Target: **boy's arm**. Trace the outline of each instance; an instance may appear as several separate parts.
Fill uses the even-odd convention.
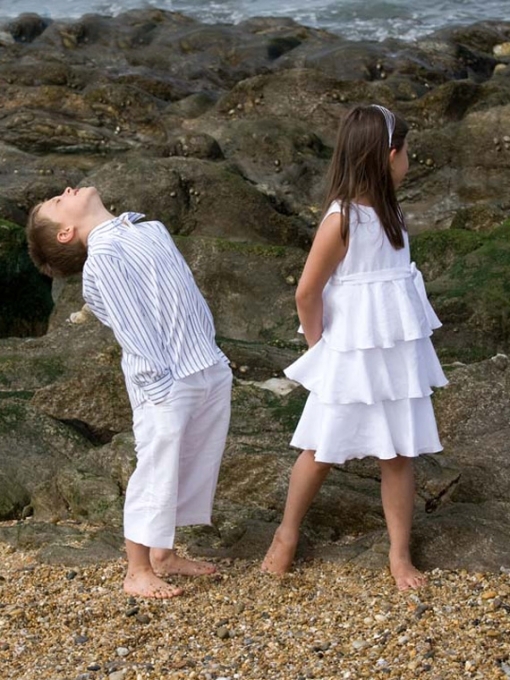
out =
[[[87,301],[100,320],[111,328],[117,340],[124,351],[138,358],[137,371],[133,379],[136,385],[141,388],[151,402],[158,403],[164,400],[173,381],[173,377],[169,365],[168,353],[163,350],[160,333],[156,327],[153,316],[140,299],[136,285],[122,261],[114,256],[102,255],[87,263],[87,270],[84,274],[84,294]]]

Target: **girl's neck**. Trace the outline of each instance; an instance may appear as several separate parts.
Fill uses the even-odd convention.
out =
[[[362,206],[368,207],[372,207],[372,204],[368,197],[364,196],[360,196],[358,197],[354,197],[352,201],[352,202]]]

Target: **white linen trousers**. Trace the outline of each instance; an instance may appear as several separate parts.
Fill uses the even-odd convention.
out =
[[[148,401],[135,408],[133,415],[133,428],[136,446],[137,464],[127,486],[124,510],[124,533],[126,539],[152,548],[173,548],[176,526],[211,523],[212,508],[220,466],[229,425],[232,373],[227,363],[219,362],[214,365],[175,382],[166,400],[158,405]]]

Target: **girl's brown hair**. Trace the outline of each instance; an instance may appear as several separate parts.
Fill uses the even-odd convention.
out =
[[[390,146],[388,130],[383,112],[375,106],[357,106],[347,114],[340,127],[328,175],[326,197],[324,208],[325,213],[333,201],[337,200],[341,203],[342,215],[341,237],[346,244],[349,233],[351,204],[361,197],[366,198],[375,211],[392,246],[397,249],[404,247],[403,231],[406,227],[403,215],[397,199],[394,185],[391,174],[389,156],[391,149],[402,150],[409,129],[407,123],[395,113],[395,125]]]

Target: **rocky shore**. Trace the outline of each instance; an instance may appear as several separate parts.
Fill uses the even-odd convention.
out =
[[[0,262],[0,508],[0,655],[11,678],[85,679],[104,676],[194,678],[410,678],[422,673],[434,679],[509,677],[507,570],[510,566],[510,367],[510,23],[486,23],[441,31],[412,44],[394,40],[357,43],[283,19],[252,19],[235,26],[202,24],[180,14],[153,10],[127,12],[114,19],[90,14],[70,24],[26,14],[0,27]],[[431,584],[425,594],[398,596],[385,572],[387,545],[375,462],[360,460],[333,471],[306,520],[300,556],[314,559],[281,583],[260,576],[258,566],[281,514],[294,453],[287,445],[306,394],[283,381],[281,371],[304,348],[296,338],[295,289],[321,210],[321,186],[340,118],[352,104],[375,102],[397,109],[410,123],[411,170],[400,195],[412,237],[413,256],[426,277],[429,295],[445,325],[434,338],[451,383],[435,397],[445,454],[418,460],[414,553],[418,566],[429,571]],[[53,283],[37,275],[27,256],[23,230],[29,207],[66,187],[96,185],[113,211],[134,210],[165,221],[194,272],[214,314],[220,342],[236,372],[232,426],[220,479],[213,527],[181,532],[179,539],[191,554],[207,555],[222,566],[222,578],[190,584],[188,597],[169,603],[129,603],[119,589],[122,567],[121,507],[134,456],[130,412],[113,336],[82,309],[79,279]]]
[[[319,562],[306,563],[282,580],[263,575],[253,561],[219,561],[219,576],[175,580],[186,589],[183,596],[167,602],[137,600],[124,596],[119,588],[124,566],[119,560],[75,570],[64,567],[41,565],[29,554],[12,553],[0,546],[0,656],[6,677],[22,680],[90,680],[107,677],[111,680],[139,680],[167,678],[174,680],[339,680],[424,678],[443,680],[458,678],[501,680],[510,677],[510,583],[508,573],[499,575],[433,570],[429,575],[429,585],[419,593],[398,594],[389,574]]]

